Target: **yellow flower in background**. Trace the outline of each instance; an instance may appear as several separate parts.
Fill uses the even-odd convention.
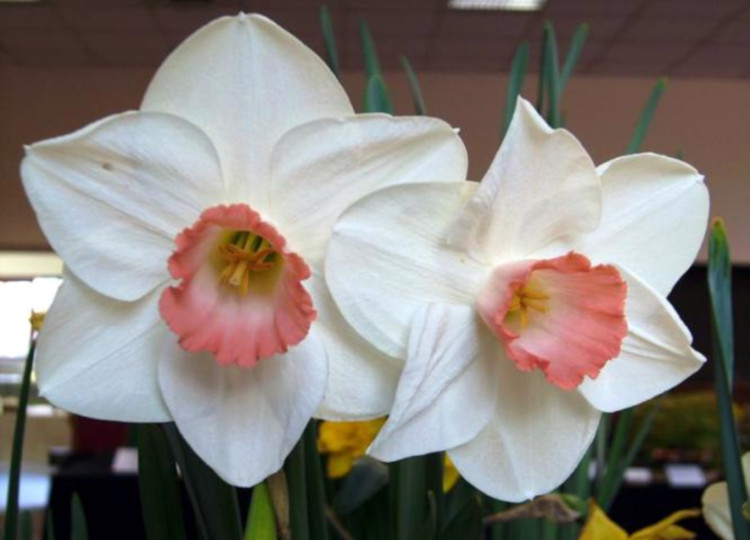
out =
[[[630,535],[610,519],[606,514],[594,501],[590,499],[589,506],[589,515],[585,526],[579,540],[684,540],[696,538],[696,534],[676,524],[679,521],[699,516],[701,512],[697,509],[682,510],[672,514],[666,518],[653,525],[640,530]]]
[[[356,460],[362,456],[384,423],[386,418],[380,418],[369,421],[351,422],[332,422],[326,421],[319,424],[318,451],[323,454],[328,454],[326,471],[329,478],[340,478],[348,474]]]
[[[443,477],[443,492],[446,493],[450,491],[453,488],[460,477],[460,475],[453,462],[450,458],[447,453],[445,455]]]
[[[326,466],[326,473],[329,478],[335,479],[344,477],[349,473],[357,459],[363,456],[385,422],[386,417],[367,421],[351,422],[340,422],[324,421],[319,425],[318,450],[321,454],[328,454]],[[444,493],[451,490],[459,478],[458,472],[450,458],[446,454],[444,463],[443,486]]]

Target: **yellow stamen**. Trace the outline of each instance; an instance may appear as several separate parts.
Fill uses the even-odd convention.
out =
[[[522,330],[529,324],[529,310],[533,310],[539,313],[546,313],[548,310],[547,302],[550,296],[537,289],[526,285],[516,291],[508,309],[508,314],[519,312],[520,322]]]
[[[273,269],[277,265],[276,251],[266,239],[248,231],[241,231],[237,234],[234,234],[232,240],[228,243],[218,246],[218,251],[226,265],[221,272],[219,278],[220,283],[229,285],[238,289],[242,295],[247,294],[251,283],[250,272],[261,272]]]

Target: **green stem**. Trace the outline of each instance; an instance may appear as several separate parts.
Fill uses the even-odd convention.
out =
[[[328,540],[329,536],[328,525],[325,510],[326,500],[324,479],[321,461],[317,449],[317,432],[315,420],[311,420],[304,432],[305,456],[305,463],[308,485],[308,497],[309,504],[308,508],[311,536],[316,540]]]
[[[306,477],[305,448],[306,447],[304,433],[288,457],[284,466],[288,485],[289,499],[289,512],[292,537],[295,540],[308,540],[310,537],[308,509],[308,494]]]
[[[17,535],[18,523],[20,478],[27,408],[29,398],[31,375],[33,364],[33,358],[36,344],[34,337],[32,337],[27,357],[25,362],[23,376],[20,390],[13,442],[7,495],[6,518],[4,533],[4,540],[15,540]]]

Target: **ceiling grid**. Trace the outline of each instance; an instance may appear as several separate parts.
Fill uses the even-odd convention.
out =
[[[577,25],[586,21],[590,26],[590,36],[577,70],[582,74],[733,78],[750,78],[750,0],[550,0],[540,12],[462,11],[447,8],[447,0],[329,0],[343,69],[362,68],[359,20],[367,19],[386,69],[400,69],[400,55],[407,55],[417,71],[507,72],[517,44],[526,39],[531,43],[530,69],[537,70],[543,22],[552,19],[564,54]],[[317,3],[306,0],[42,0],[37,4],[0,3],[0,65],[25,66],[67,65],[105,67],[156,67],[170,50],[193,31],[215,17],[244,10],[265,13],[324,55]]]

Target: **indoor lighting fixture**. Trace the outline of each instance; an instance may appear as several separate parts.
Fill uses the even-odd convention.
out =
[[[448,7],[453,9],[472,10],[493,10],[516,11],[534,11],[542,9],[547,0],[449,0]]]
[[[51,252],[44,252],[0,251],[0,279],[8,279],[31,278],[41,276],[58,276],[62,274],[63,265],[61,260],[58,256]]]

